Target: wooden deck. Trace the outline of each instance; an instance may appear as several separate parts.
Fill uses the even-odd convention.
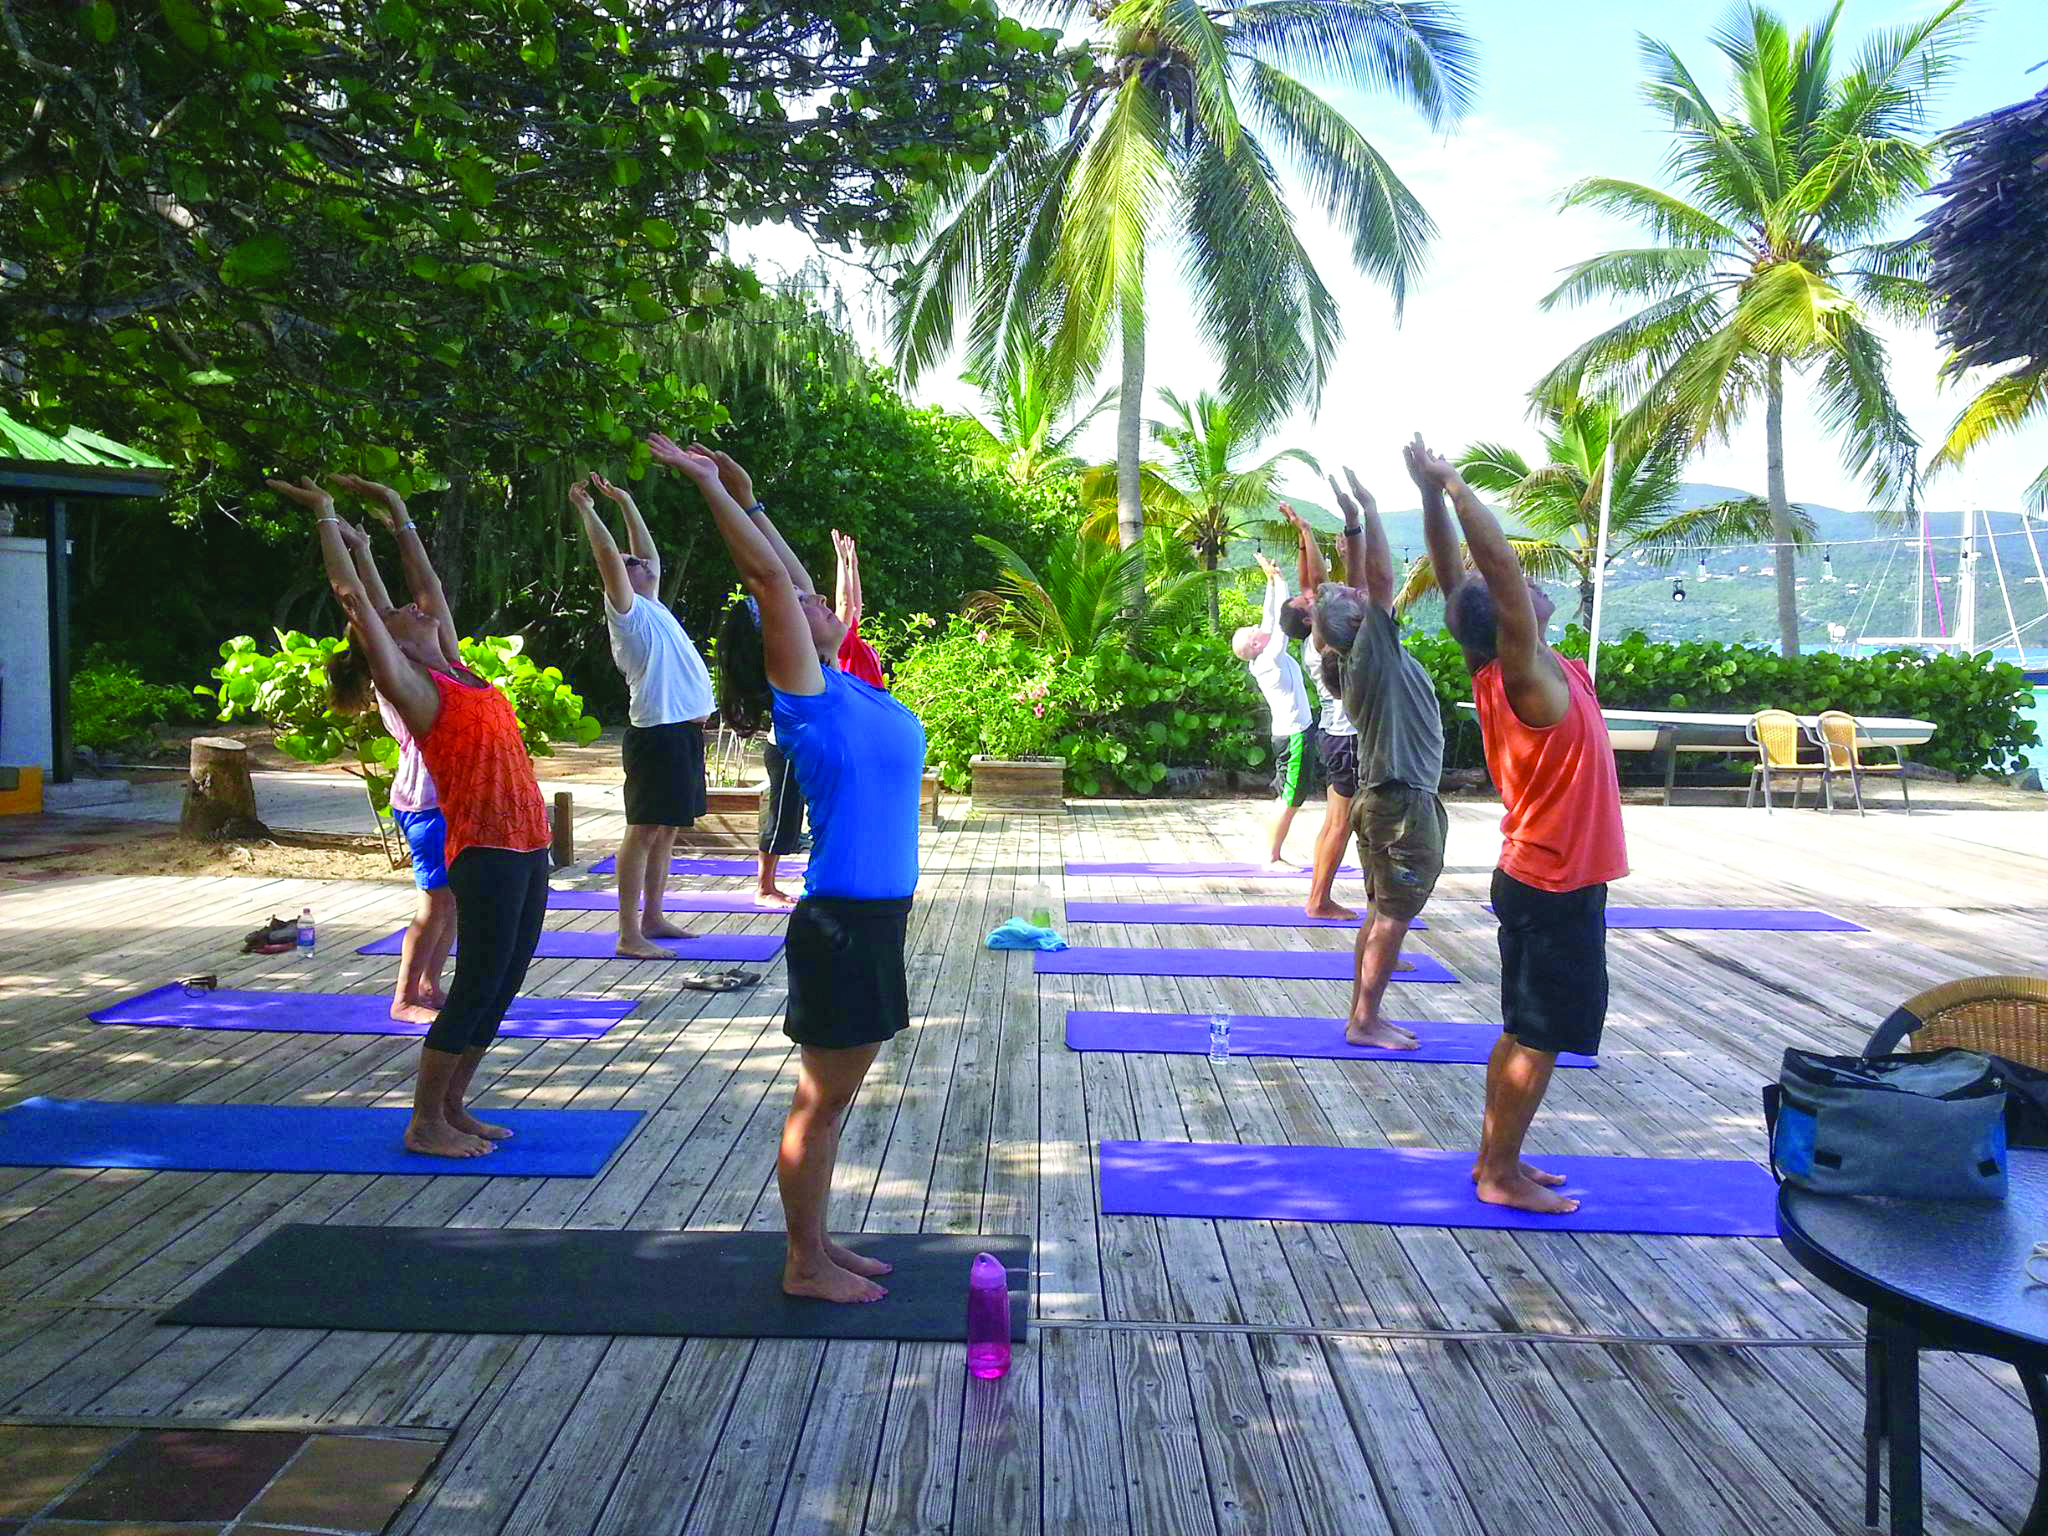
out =
[[[530,992],[635,997],[637,1014],[595,1043],[504,1041],[485,1062],[486,1104],[646,1110],[639,1133],[596,1181],[0,1170],[0,1415],[16,1419],[448,1428],[451,1448],[392,1529],[421,1536],[705,1532],[1377,1533],[1429,1536],[1859,1531],[1860,1316],[1803,1279],[1773,1240],[1548,1235],[1102,1216],[1091,1147],[1112,1137],[1463,1148],[1476,1135],[1477,1067],[1068,1053],[1062,1031],[1069,1006],[1339,1013],[1339,985],[1033,976],[1029,957],[979,947],[996,921],[1067,896],[1243,897],[1230,883],[1062,878],[1064,859],[1246,858],[1263,808],[1242,804],[1088,805],[1063,817],[981,816],[930,835],[910,954],[916,1028],[885,1050],[845,1129],[834,1225],[876,1231],[1032,1232],[1038,1239],[1033,1338],[1004,1382],[968,1382],[958,1345],[164,1329],[153,1318],[281,1222],[774,1229],[780,1220],[770,1164],[791,1074],[778,965],[755,995],[681,992],[663,967],[574,960],[536,963]],[[2048,939],[2048,820],[2027,813],[1849,817],[1630,807],[1631,905],[1818,905],[1869,924],[1870,934],[1617,933],[1610,942],[1614,1002],[1601,1071],[1559,1073],[1533,1151],[1756,1157],[1761,1146],[1757,1093],[1787,1043],[1851,1050],[1898,1000],[1944,977],[2038,967]],[[78,881],[0,888],[0,1104],[28,1096],[311,1104],[405,1104],[416,1045],[400,1039],[96,1029],[88,1006],[199,969],[228,984],[382,990],[390,964],[350,953],[405,918],[408,888],[224,878]],[[2016,1384],[2002,1368],[1944,1356],[1926,1365],[1930,1530],[2014,1530],[2033,1492],[2034,1435]],[[1396,1016],[1498,1019],[1497,958],[1484,898],[1498,807],[1455,804],[1449,869],[1417,940],[1467,983],[1393,988]],[[319,960],[237,957],[247,927],[311,902],[321,918]],[[1201,942],[1279,948],[1346,946],[1346,932],[1203,929]],[[1077,943],[1190,944],[1189,932],[1076,928]],[[606,927],[602,913],[552,913],[553,926]],[[1301,881],[1257,882],[1265,900],[1299,894]]]

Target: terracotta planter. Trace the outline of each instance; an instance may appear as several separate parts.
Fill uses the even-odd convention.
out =
[[[1063,810],[1064,760],[1055,758],[1009,760],[977,755],[970,759],[970,791],[974,810],[1057,813]]]

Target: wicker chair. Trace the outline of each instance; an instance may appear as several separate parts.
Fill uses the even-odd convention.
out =
[[[2048,1070],[2048,978],[2009,975],[1968,978],[1937,985],[1907,1001],[1881,1023],[1863,1050],[1865,1056],[1887,1055],[1901,1048],[1922,1051],[1956,1047],[1993,1054],[2039,1069]]]
[[[1847,775],[1859,815],[1865,815],[1861,792],[1861,780],[1867,776],[1894,776],[1898,779],[1906,812],[1911,814],[1910,795],[1904,771],[1903,749],[1896,747],[1871,748],[1860,742],[1860,727],[1854,716],[1842,711],[1827,711],[1818,716],[1812,738],[1819,747],[1828,772],[1824,779],[1829,811],[1833,810],[1833,785],[1836,777]],[[1865,750],[1890,750],[1894,756],[1893,762],[1866,762],[1862,756]]]
[[[1759,781],[1762,785],[1767,813],[1773,809],[1773,785],[1776,778],[1791,778],[1794,788],[1794,808],[1799,808],[1805,778],[1817,776],[1823,780],[1823,791],[1831,795],[1826,761],[1801,761],[1799,751],[1803,736],[1798,717],[1784,710],[1762,710],[1755,713],[1745,727],[1748,741],[1758,749],[1758,761],[1752,770],[1744,807],[1753,807]]]

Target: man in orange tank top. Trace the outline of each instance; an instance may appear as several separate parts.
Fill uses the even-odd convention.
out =
[[[1564,1180],[1522,1160],[1523,1141],[1543,1100],[1559,1051],[1596,1055],[1608,1003],[1604,918],[1607,884],[1627,873],[1615,760],[1585,664],[1560,657],[1543,638],[1554,605],[1523,570],[1499,524],[1448,461],[1428,451],[1419,435],[1403,452],[1422,497],[1428,552],[1446,603],[1446,623],[1471,673],[1487,766],[1504,804],[1502,853],[1491,884],[1502,964],[1503,1033],[1489,1059],[1481,1144],[1472,1175],[1480,1200],[1543,1214],[1569,1214],[1581,1203],[1561,1190]],[[1467,574],[1459,527],[1474,573]]]

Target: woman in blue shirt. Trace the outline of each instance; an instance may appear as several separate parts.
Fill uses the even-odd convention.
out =
[[[758,622],[759,645],[720,643],[717,658],[721,718],[745,734],[771,716],[777,742],[793,766],[810,809],[813,840],[802,898],[790,914],[787,938],[789,1001],[784,1032],[800,1046],[800,1074],[779,1149],[777,1175],[789,1238],[782,1289],[788,1294],[844,1303],[872,1302],[887,1294],[875,1281],[889,1266],[855,1254],[827,1237],[826,1213],[842,1118],[882,1044],[909,1025],[904,945],[918,870],[918,814],[926,737],[915,716],[886,692],[846,675],[836,664],[846,629],[753,496],[751,479],[730,457],[654,435],[647,440],[656,462],[689,476],[705,498],[750,595],[746,606]]]

